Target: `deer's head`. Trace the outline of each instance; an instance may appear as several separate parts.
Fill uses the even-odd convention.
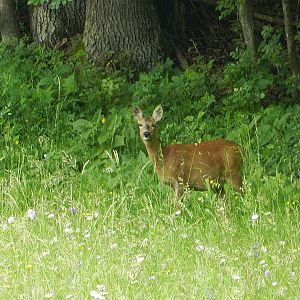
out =
[[[163,110],[161,106],[157,106],[153,113],[151,117],[144,117],[142,112],[140,108],[139,107],[135,107],[133,111],[133,116],[134,116],[138,123],[140,134],[141,137],[144,142],[149,142],[154,138],[156,138],[156,133],[155,126],[157,122],[161,120],[163,114]]]

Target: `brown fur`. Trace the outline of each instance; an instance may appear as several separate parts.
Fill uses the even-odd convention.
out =
[[[221,192],[225,182],[229,183],[235,191],[241,192],[242,184],[242,159],[239,145],[231,141],[223,139],[219,139],[195,144],[179,144],[169,145],[162,147],[157,137],[155,129],[155,124],[162,118],[162,109],[159,105],[153,113],[152,118],[144,118],[140,109],[135,107],[134,115],[138,122],[140,127],[140,135],[145,145],[150,159],[160,180],[165,183],[169,184],[174,188],[176,196],[181,196],[185,187],[193,188],[199,190],[207,190],[209,185],[215,190]],[[149,138],[145,139],[144,133],[149,131]]]

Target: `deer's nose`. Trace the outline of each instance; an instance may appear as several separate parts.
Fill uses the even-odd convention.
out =
[[[150,137],[150,132],[149,131],[145,131],[143,134],[145,139],[149,139]]]

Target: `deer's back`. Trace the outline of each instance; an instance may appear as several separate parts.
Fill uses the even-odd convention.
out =
[[[242,164],[240,148],[239,145],[231,141],[223,139],[219,139],[195,144],[177,144],[169,145],[163,148],[164,166],[164,178],[167,182],[170,178],[177,180],[179,178],[186,184],[188,184],[193,187],[203,188],[206,179],[226,180],[227,176],[234,173],[240,173]]]

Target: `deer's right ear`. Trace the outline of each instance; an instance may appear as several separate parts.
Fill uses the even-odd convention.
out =
[[[135,107],[133,110],[133,115],[137,121],[138,120],[139,120],[143,118],[143,115],[141,109],[139,107]]]

